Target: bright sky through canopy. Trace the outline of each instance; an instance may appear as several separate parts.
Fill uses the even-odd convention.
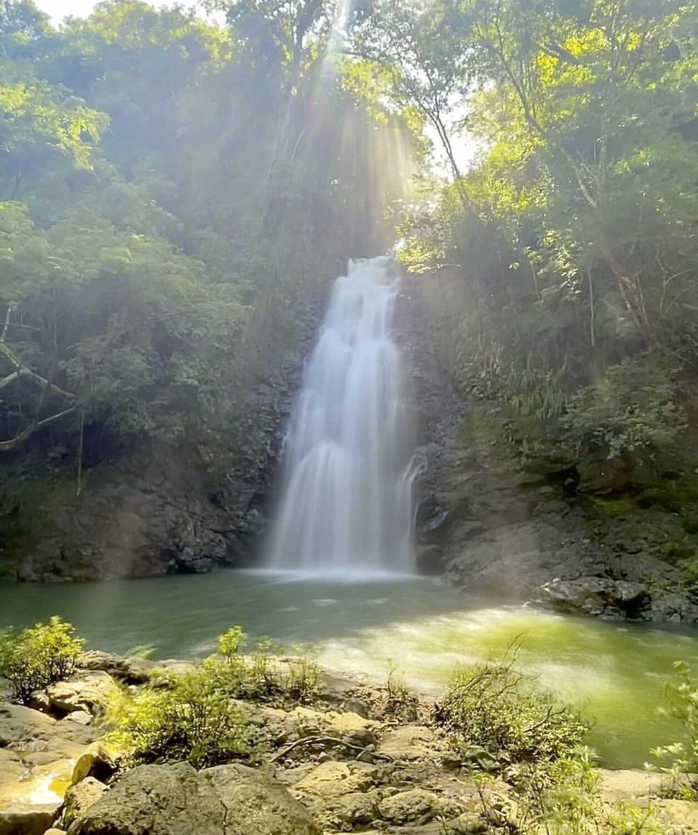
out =
[[[54,22],[59,22],[64,18],[68,16],[85,16],[90,13],[99,0],[36,0],[36,3],[39,8],[51,15]],[[160,6],[169,4],[165,3],[154,2],[153,5]],[[190,5],[188,2],[184,5]]]
[[[39,8],[48,13],[57,22],[70,15],[79,16],[88,15],[98,0],[38,0],[37,4]]]

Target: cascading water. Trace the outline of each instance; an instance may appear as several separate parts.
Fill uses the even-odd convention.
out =
[[[390,276],[392,259],[386,257],[350,262],[347,276],[337,279],[320,336],[304,373],[302,388],[285,442],[285,470],[280,503],[271,531],[271,566],[278,568],[333,572],[386,571],[409,572],[413,566],[412,532],[413,518],[411,443],[399,349],[390,334],[398,280]]]

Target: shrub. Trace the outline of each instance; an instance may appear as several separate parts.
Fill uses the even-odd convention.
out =
[[[311,702],[317,697],[319,689],[320,669],[315,660],[300,652],[296,655],[286,659],[287,671],[282,681],[282,688],[290,699],[300,702]]]
[[[419,708],[419,701],[416,695],[409,690],[400,676],[392,669],[388,677],[387,682],[384,713],[401,721],[411,722],[418,718]]]
[[[581,748],[551,763],[527,763],[520,767],[527,773],[526,779],[515,784],[513,792],[501,793],[490,775],[478,775],[477,783],[480,798],[486,819],[498,825],[497,832],[514,832],[520,835],[666,835],[666,828],[660,825],[651,806],[638,807],[619,802],[609,803],[602,795],[600,789],[600,774],[594,766],[589,749]]]
[[[83,649],[84,641],[74,635],[74,627],[57,616],[50,618],[49,624],[38,623],[19,632],[9,628],[0,634],[0,674],[10,682],[13,698],[26,705],[33,692],[72,675],[76,668],[78,659]]]
[[[234,626],[229,629],[218,638],[219,653],[230,662],[236,661],[240,656],[240,649],[246,639],[246,635],[240,627]]]
[[[146,687],[134,694],[124,694],[112,708],[110,719],[116,728],[111,737],[114,743],[124,750],[131,763],[144,763],[187,760],[197,769],[238,758],[253,758],[255,754],[255,732],[245,713],[207,674],[206,668],[173,679],[170,688]]]
[[[246,695],[250,698],[266,699],[271,698],[279,694],[281,690],[280,672],[275,658],[281,653],[281,648],[276,646],[269,637],[263,637],[258,642],[251,656],[251,661],[245,683]]]
[[[698,800],[698,781],[696,777],[698,773],[698,683],[694,679],[689,668],[685,662],[675,662],[676,679],[666,685],[666,694],[668,705],[665,712],[680,721],[684,730],[684,741],[653,749],[651,753],[659,762],[658,770],[672,778],[674,792],[685,799]]]
[[[235,698],[263,701],[289,699],[300,702],[311,702],[317,697],[320,671],[316,662],[299,648],[294,649],[292,656],[286,655],[284,648],[277,646],[268,638],[261,638],[248,658],[240,654],[240,649],[246,638],[245,633],[238,627],[233,627],[219,637],[218,645],[219,653],[204,660],[203,668],[210,681],[214,682],[217,689]]]
[[[633,455],[638,460],[671,450],[686,427],[686,414],[678,402],[677,368],[670,357],[642,354],[607,369],[606,374],[590,387],[580,390],[570,401],[561,425],[569,432],[569,440],[579,453],[588,454],[590,450],[601,449],[609,460],[625,455]]]
[[[587,728],[580,718],[566,707],[558,707],[550,695],[534,686],[535,680],[516,671],[512,661],[501,663],[489,663],[456,673],[448,687],[443,702],[436,707],[436,719],[447,731],[451,747],[463,761],[470,761],[482,767],[504,766],[513,763],[538,762],[552,762],[568,755],[582,744]]]

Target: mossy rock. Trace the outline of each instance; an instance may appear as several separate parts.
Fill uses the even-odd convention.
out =
[[[681,512],[681,501],[674,490],[669,490],[659,487],[645,489],[637,498],[636,503],[641,509],[660,508],[672,512]]]
[[[589,497],[587,504],[594,515],[603,518],[609,518],[629,516],[638,513],[639,508],[636,502],[630,494],[621,494],[604,497]]]
[[[682,567],[682,582],[685,587],[698,587],[698,562],[694,561]]]
[[[698,515],[693,514],[683,518],[681,523],[684,531],[688,534],[698,534]]]
[[[670,564],[674,565],[685,560],[693,559],[695,556],[695,547],[689,543],[685,542],[670,541],[665,543],[661,546],[659,555],[662,560]]]

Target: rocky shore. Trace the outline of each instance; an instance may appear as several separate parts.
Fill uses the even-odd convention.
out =
[[[234,761],[197,769],[187,762],[157,762],[129,768],[109,739],[108,705],[116,692],[140,689],[156,670],[185,671],[192,665],[168,661],[160,665],[96,652],[85,652],[75,675],[34,694],[29,706],[0,703],[0,835],[216,835],[328,835],[344,831],[392,835],[466,835],[519,832],[517,796],[504,771],[485,782],[454,753],[434,719],[433,704],[387,688],[323,673],[312,705],[289,701],[272,705],[245,701],[238,704],[258,732],[259,755],[252,764]],[[610,807],[620,802],[651,811],[667,835],[698,833],[698,804],[662,797],[662,778],[642,771],[601,771],[600,802]]]

